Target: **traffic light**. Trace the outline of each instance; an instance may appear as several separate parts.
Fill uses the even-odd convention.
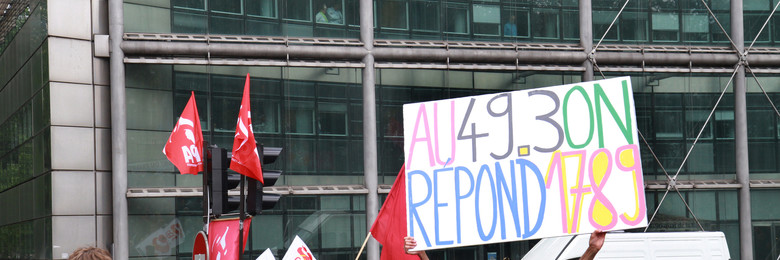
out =
[[[240,200],[240,196],[229,196],[228,194],[229,190],[234,189],[240,184],[241,178],[240,174],[228,169],[230,162],[230,160],[227,155],[227,151],[223,148],[218,148],[214,147],[210,148],[211,156],[211,169],[210,173],[211,201],[212,214],[217,216],[231,212],[239,208]]]
[[[261,162],[263,170],[263,183],[260,182],[251,178],[248,178],[247,210],[248,214],[253,215],[262,214],[262,210],[274,208],[281,196],[279,194],[267,193],[263,193],[263,186],[273,186],[276,182],[278,178],[282,175],[282,171],[278,170],[269,170],[266,166],[275,162],[282,152],[282,147],[265,147],[261,145],[258,147],[261,152]]]

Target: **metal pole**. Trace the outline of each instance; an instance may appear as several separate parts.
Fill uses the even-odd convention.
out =
[[[363,60],[365,66],[362,73],[363,101],[363,140],[364,172],[365,184],[368,190],[366,198],[366,217],[367,231],[369,230],[377,216],[379,209],[377,187],[378,183],[377,148],[377,131],[376,108],[375,85],[375,75],[373,49],[374,40],[373,11],[373,5],[372,0],[360,0],[360,33],[361,39],[367,52]],[[377,241],[372,239],[367,246],[367,260],[379,260],[379,247]]]
[[[753,260],[752,226],[749,173],[748,156],[747,123],[746,108],[746,88],[745,71],[744,66],[738,69],[734,81],[734,109],[736,164],[736,178],[738,183],[742,185],[738,193],[739,206],[740,254],[740,259],[747,260]],[[744,55],[743,0],[731,0],[731,36],[735,43],[736,50],[741,58],[739,66],[743,64]]]
[[[592,7],[591,0],[580,0],[579,5],[580,43],[584,50],[586,55],[590,55],[593,47],[592,17]],[[594,75],[592,62],[587,58],[582,64],[585,69],[582,76],[582,81],[590,81],[594,80]]]
[[[129,258],[128,225],[128,214],[126,194],[127,190],[127,160],[125,84],[124,53],[120,47],[123,35],[123,0],[109,0],[109,26],[110,52],[110,82],[112,154],[112,177],[113,199],[113,239],[114,245],[113,259],[124,260]]]
[[[245,243],[243,234],[244,234],[245,207],[246,202],[245,199],[245,189],[246,175],[241,174],[240,179],[240,192],[239,215],[239,237],[238,252],[239,258],[243,254],[244,244]]]

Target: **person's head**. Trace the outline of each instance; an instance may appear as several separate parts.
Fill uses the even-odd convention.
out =
[[[109,252],[103,249],[95,247],[84,247],[76,249],[73,253],[72,252],[67,260],[111,260],[112,258]]]
[[[327,4],[323,3],[321,10],[323,11],[327,10]]]
[[[516,17],[515,15],[511,15],[509,18],[509,22],[512,23],[514,23],[516,21]]]

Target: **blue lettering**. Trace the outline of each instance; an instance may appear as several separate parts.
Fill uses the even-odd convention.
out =
[[[451,240],[445,241],[440,240],[440,236],[439,210],[440,207],[446,207],[449,203],[439,203],[438,184],[439,183],[438,178],[440,172],[448,172],[453,170],[453,168],[444,168],[442,169],[434,170],[434,189],[433,193],[434,203],[434,211],[435,233],[435,241],[437,246],[442,245],[450,245],[454,243]]]
[[[474,179],[472,174],[469,169],[465,167],[460,166],[455,168],[455,177],[456,213],[456,221],[457,241],[460,245],[461,241],[461,213],[460,209],[461,201],[462,200],[469,197],[473,194],[474,190]],[[460,176],[461,172],[465,172],[465,174],[469,179],[469,188],[466,194],[461,194]]]
[[[501,238],[506,240],[506,229],[503,198],[506,196],[512,215],[517,236],[520,237],[521,231],[521,227],[519,222],[517,190],[514,165],[514,161],[510,161],[511,181],[511,191],[510,191],[505,177],[499,162],[495,163],[496,170],[495,168],[497,187],[497,195],[499,208],[501,228]]]
[[[424,171],[419,170],[415,170],[407,174],[407,184],[408,200],[409,210],[408,214],[409,224],[409,236],[415,237],[414,229],[414,225],[415,219],[417,224],[420,228],[421,233],[427,246],[430,247],[431,245],[430,241],[424,227],[421,222],[417,208],[418,207],[423,205],[431,198],[432,184],[430,179]],[[423,177],[426,182],[429,191],[426,195],[425,199],[418,203],[414,203],[412,199],[412,184],[411,180],[413,175],[419,175]]]
[[[495,232],[496,226],[497,211],[496,204],[495,183],[494,179],[490,172],[489,165],[482,165],[480,169],[478,174],[476,187],[475,208],[477,225],[477,229],[480,237],[483,241],[489,241],[493,236]],[[481,218],[479,203],[480,203],[480,194],[479,190],[482,186],[481,183],[485,172],[486,172],[490,182],[490,190],[493,214],[492,213],[492,218],[491,227],[489,233],[485,234],[482,223]]]
[[[524,210],[524,218],[525,232],[522,237],[523,239],[533,236],[538,230],[543,220],[546,202],[546,197],[544,179],[538,167],[533,162],[523,159],[516,159],[516,163],[520,165],[521,171],[522,190]],[[528,197],[526,175],[526,167],[530,169],[536,176],[541,196],[541,201],[536,222],[533,228],[529,229],[530,226],[529,221]]]

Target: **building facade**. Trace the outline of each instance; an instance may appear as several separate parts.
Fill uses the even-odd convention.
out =
[[[281,158],[269,167],[285,171],[283,177],[266,191],[284,195],[277,205],[254,219],[245,259],[254,259],[268,247],[280,258],[295,235],[301,236],[318,259],[355,259],[376,213],[403,162],[402,105],[406,103],[526,89],[628,75],[632,77],[650,223],[648,231],[724,231],[732,259],[776,259],[780,252],[780,211],[772,203],[780,194],[780,115],[775,108],[780,99],[780,24],[773,16],[776,0],[535,0],[0,0],[0,36],[0,245],[0,259],[63,259],[78,246],[93,245],[113,250],[116,259],[190,259],[195,232],[202,230],[201,176],[179,175],[161,151],[191,92],[195,93],[205,140],[220,147],[231,147],[245,74],[251,74],[253,127],[258,143],[285,148]],[[520,259],[534,244],[533,240],[432,251],[431,256],[440,259]],[[373,241],[361,258],[377,260],[379,246]]]

